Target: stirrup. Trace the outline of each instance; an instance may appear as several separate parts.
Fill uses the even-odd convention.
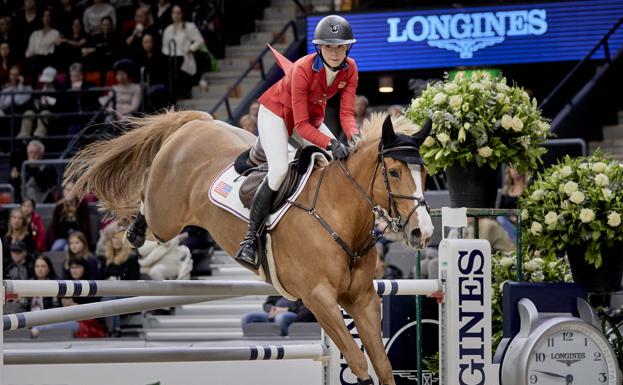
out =
[[[357,377],[358,385],[374,385],[374,381],[370,378],[363,380]]]
[[[245,238],[241,244],[241,246],[236,254],[234,258],[238,263],[245,267],[254,271],[258,270],[260,266],[260,261],[257,255],[257,239],[253,239]],[[243,255],[243,250],[248,247],[253,247],[255,251],[252,258],[246,255]],[[255,248],[254,246],[248,244],[250,243],[255,244]]]

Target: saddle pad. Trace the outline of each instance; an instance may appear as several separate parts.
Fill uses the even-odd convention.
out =
[[[250,210],[244,207],[243,203],[239,200],[239,189],[246,177],[239,175],[234,168],[234,162],[225,168],[215,179],[210,186],[209,194],[209,198],[212,203],[220,207],[248,223],[249,219]],[[288,200],[295,201],[302,191],[308,180],[316,164],[325,165],[327,161],[325,157],[320,153],[315,153],[305,173],[301,177],[300,182]],[[268,217],[266,224],[266,230],[269,231],[275,228],[278,223],[292,205],[286,201],[279,209]]]

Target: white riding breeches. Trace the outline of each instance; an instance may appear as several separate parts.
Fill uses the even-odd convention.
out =
[[[261,104],[258,113],[258,135],[268,163],[268,173],[267,175],[269,187],[274,191],[278,191],[287,174],[289,157],[288,131],[284,119],[278,116]],[[335,137],[328,127],[323,123],[318,129],[326,135],[335,140]],[[293,133],[292,137],[300,144],[304,146],[312,145],[312,143]]]

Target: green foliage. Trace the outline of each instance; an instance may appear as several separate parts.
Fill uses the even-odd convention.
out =
[[[429,84],[421,96],[413,100],[405,115],[419,125],[423,125],[428,119],[432,119],[432,132],[419,149],[425,161],[428,171],[433,174],[456,163],[464,167],[468,164],[475,163],[480,166],[486,164],[495,169],[502,164],[509,164],[522,172],[536,169],[542,155],[547,151],[539,146],[547,137],[549,125],[537,108],[536,98],[530,99],[529,95],[521,88],[516,86],[507,86],[505,78],[492,79],[488,73],[477,72],[469,79],[463,76],[457,76],[452,80]]]
[[[623,226],[621,226],[621,215],[623,211],[623,167],[620,162],[608,158],[600,152],[596,152],[593,156],[577,158],[566,157],[559,163],[546,169],[524,193],[518,204],[522,210],[523,230],[523,243],[532,251],[537,250],[543,255],[551,256],[563,253],[568,246],[586,243],[588,247],[585,257],[586,261],[598,267],[602,265],[601,246],[605,245],[611,247],[616,242],[623,241]]]

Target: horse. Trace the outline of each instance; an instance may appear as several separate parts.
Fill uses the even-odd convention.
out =
[[[374,114],[363,126],[357,140],[350,143],[351,153],[345,161],[332,161],[324,167],[315,169],[296,201],[301,207],[314,205],[313,210],[302,210],[292,206],[271,233],[277,277],[287,292],[303,301],[341,352],[360,384],[372,384],[366,358],[347,329],[339,305],[353,318],[362,342],[381,384],[395,385],[391,366],[382,343],[380,301],[373,285],[377,254],[372,234],[376,216],[386,219],[392,231],[402,232],[407,245],[424,247],[434,230],[422,192],[426,175],[418,149],[430,131],[417,126],[405,117],[392,117]],[[255,143],[256,137],[248,132],[213,118],[202,111],[169,111],[132,119],[133,128],[115,138],[92,143],[80,151],[70,162],[66,170],[65,182],[75,182],[71,195],[79,198],[90,192],[98,197],[102,209],[111,213],[124,223],[129,223],[142,211],[150,233],[162,242],[172,239],[188,224],[207,229],[216,242],[230,255],[235,255],[248,227],[246,223],[210,202],[208,194],[212,181],[243,152]],[[321,218],[333,231],[329,232],[317,217]]]

